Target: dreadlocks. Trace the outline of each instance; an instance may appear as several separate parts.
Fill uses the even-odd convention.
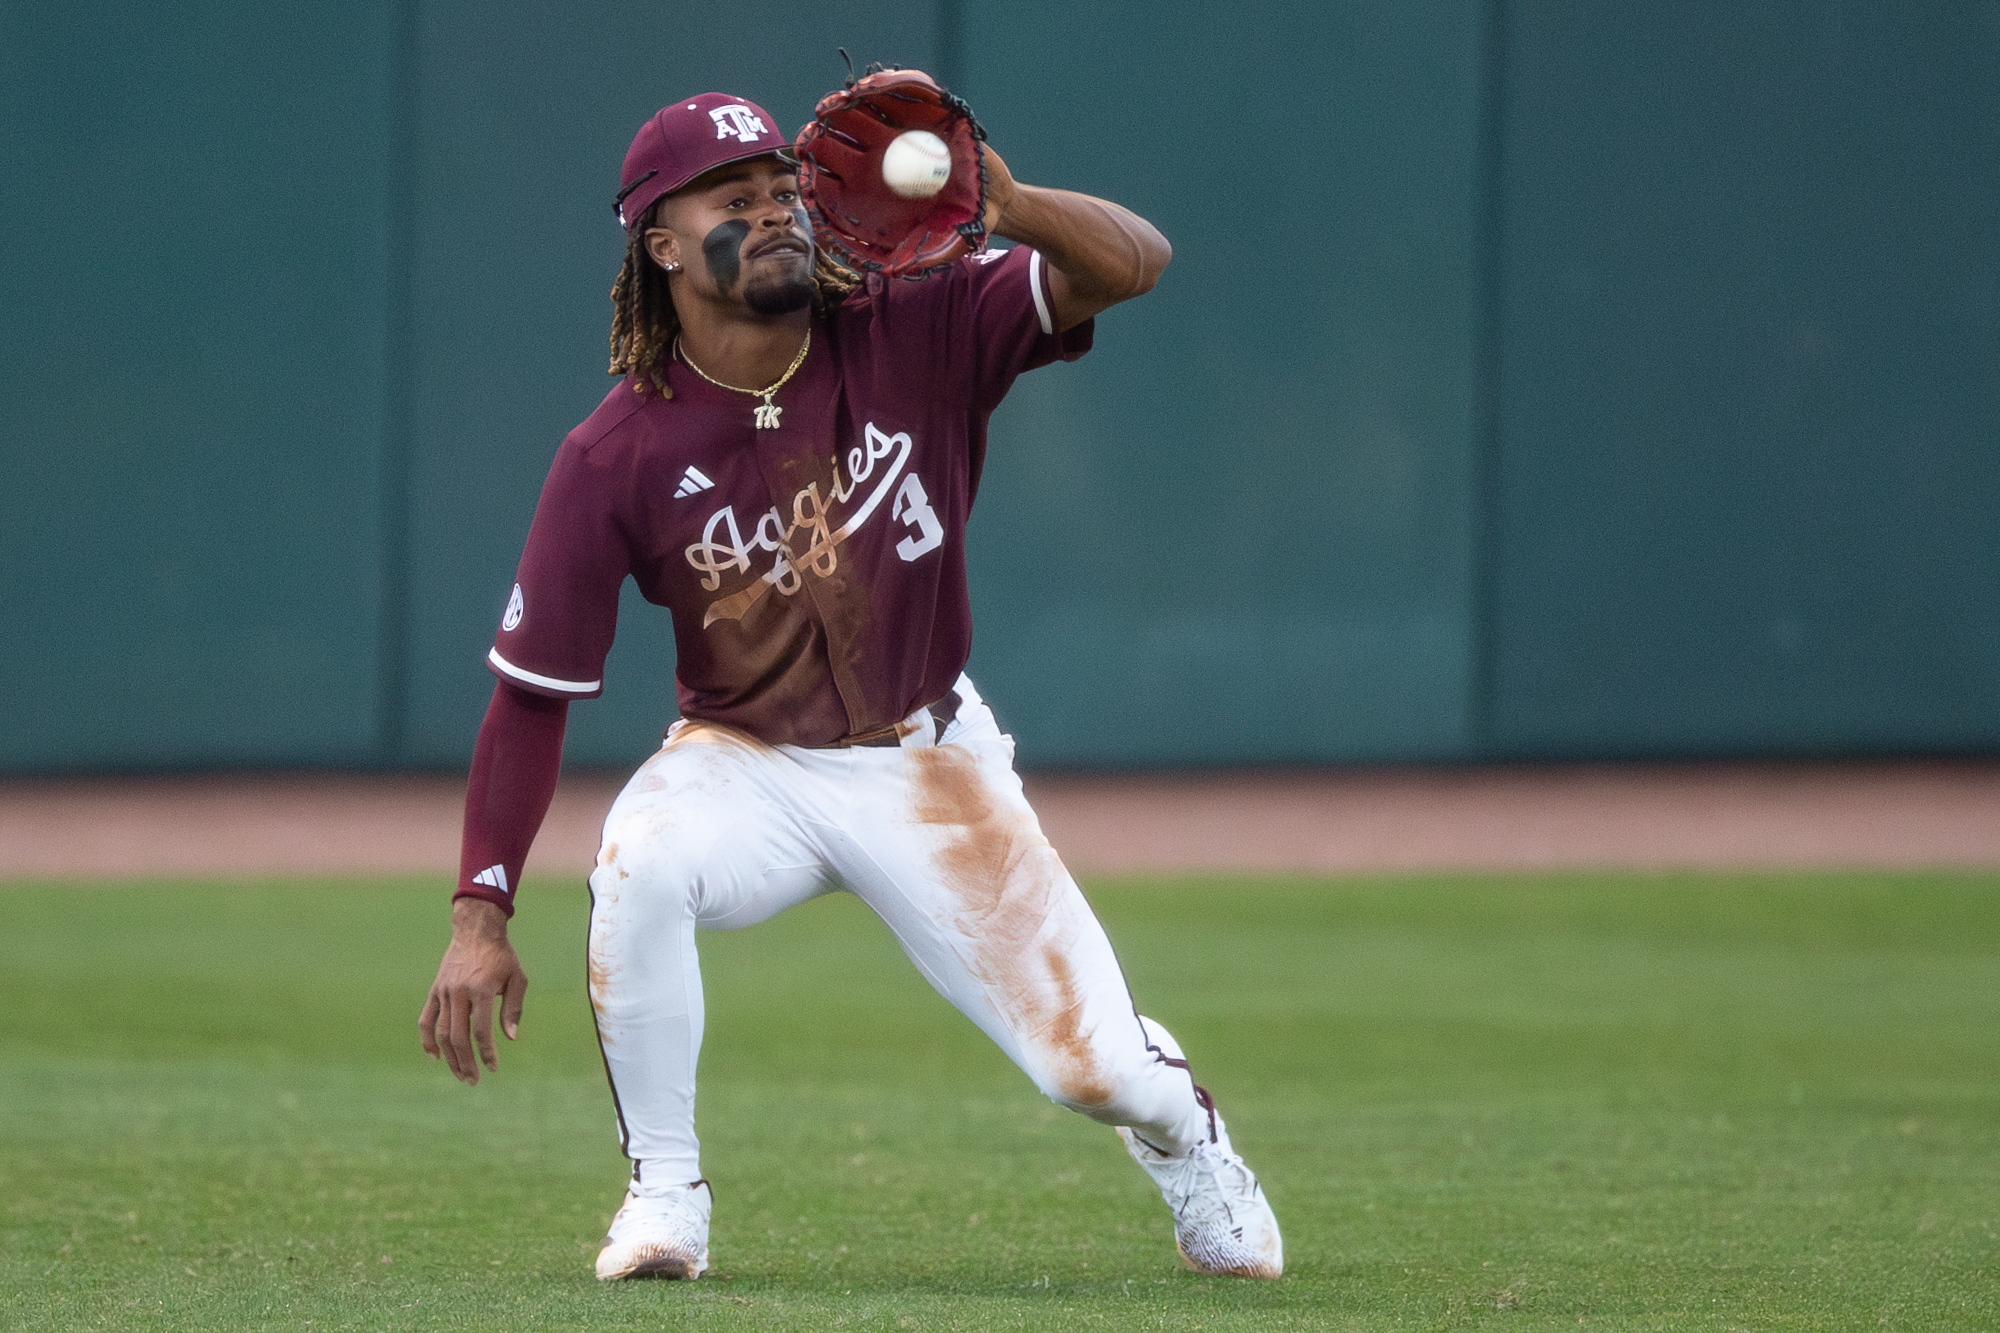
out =
[[[610,339],[610,375],[632,377],[634,391],[643,394],[649,385],[664,398],[671,397],[662,360],[678,333],[679,322],[670,293],[668,277],[646,250],[645,232],[656,225],[657,203],[629,234],[627,250],[610,294],[614,309]],[[813,315],[823,318],[859,284],[856,275],[820,251],[815,252]]]

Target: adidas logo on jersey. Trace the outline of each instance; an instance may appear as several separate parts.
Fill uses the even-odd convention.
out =
[[[674,494],[674,498],[684,498],[714,487],[714,483],[697,468],[690,464]]]
[[[510,893],[507,874],[504,865],[496,864],[480,872],[473,877],[473,883],[498,889],[502,894]]]

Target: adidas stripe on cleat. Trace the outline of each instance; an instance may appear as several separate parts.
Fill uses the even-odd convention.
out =
[[[1121,1126],[1117,1131],[1131,1156],[1154,1179],[1173,1215],[1177,1248],[1186,1267],[1207,1275],[1273,1279],[1283,1272],[1282,1241],[1274,1215],[1254,1174],[1231,1149],[1226,1132],[1218,1123],[1218,1141],[1197,1143],[1184,1157],[1170,1157]]]

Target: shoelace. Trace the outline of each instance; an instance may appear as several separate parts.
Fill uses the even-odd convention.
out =
[[[1254,1178],[1244,1163],[1233,1154],[1225,1154],[1207,1145],[1198,1145],[1186,1158],[1174,1177],[1173,1185],[1177,1200],[1173,1209],[1178,1217],[1202,1193],[1200,1177],[1206,1176],[1226,1202],[1250,1202],[1255,1196]]]

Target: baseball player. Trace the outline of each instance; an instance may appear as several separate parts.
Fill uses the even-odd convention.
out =
[[[468,1084],[496,1066],[491,1011],[514,1039],[527,980],[506,935],[522,864],[555,789],[568,703],[598,695],[624,578],[674,618],[680,717],[611,807],[590,885],[589,990],[631,1180],[595,1264],[598,1278],[696,1277],[706,1268],[711,1200],[695,1134],[695,1075],[704,1014],[695,931],[747,927],[817,895],[844,889],[871,906],[930,984],[984,1031],[1054,1102],[1111,1126],[1163,1192],[1185,1263],[1203,1273],[1275,1278],[1282,1270],[1281,1236],[1261,1189],[1171,1035],[1136,1011],[1106,936],[1024,800],[1011,742],[963,670],[971,642],[963,544],[993,412],[1019,373],[1087,352],[1096,312],[1150,290],[1171,257],[1166,239],[1127,209],[1087,196],[1017,183],[960,105],[920,73],[874,73],[823,103],[797,154],[763,107],[715,92],[672,103],[642,125],[625,159],[617,208],[630,243],[614,292],[613,370],[622,380],[556,453],[487,664],[498,679],[472,761],[452,938],[420,1018],[422,1046]],[[862,179],[884,125],[915,108],[953,151],[952,179],[978,186],[963,222],[886,195]],[[887,227],[839,240],[833,224],[868,208],[905,209],[914,240],[899,253]],[[983,249],[986,232],[1016,244]]]

